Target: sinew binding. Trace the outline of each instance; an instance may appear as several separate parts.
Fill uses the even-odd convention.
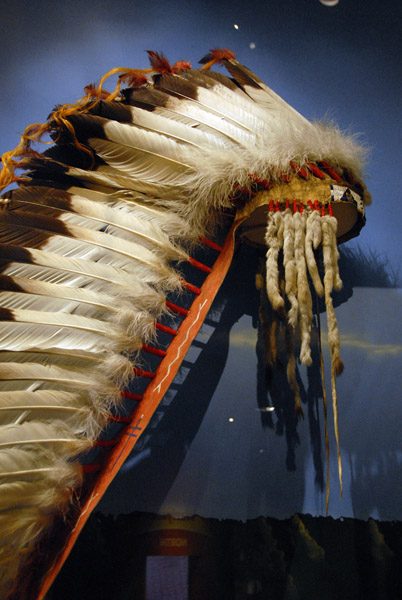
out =
[[[314,306],[311,290],[325,299],[331,357],[331,389],[337,437],[335,376],[342,371],[337,324],[331,298],[332,288],[340,289],[337,243],[357,235],[364,224],[364,207],[370,200],[361,178],[365,151],[352,136],[344,135],[335,126],[309,122],[271,90],[227,50],[214,50],[203,59],[204,67],[195,71],[184,60],[171,66],[164,57],[150,51],[151,69],[114,69],[102,79],[98,87],[88,85],[84,99],[55,109],[45,124],[28,126],[17,149],[2,156],[1,188],[17,181],[19,187],[3,194],[0,229],[0,315],[3,322],[0,335],[0,560],[2,596],[35,597],[26,575],[40,541],[58,515],[67,515],[72,528],[80,519],[78,507],[94,508],[85,503],[96,485],[96,477],[85,487],[84,473],[92,470],[80,464],[79,457],[96,445],[107,423],[119,413],[123,397],[133,396],[132,378],[143,374],[142,352],[159,347],[157,334],[163,330],[163,320],[173,309],[167,295],[191,288],[195,299],[178,332],[186,343],[176,342],[174,360],[168,346],[154,375],[169,384],[165,374],[173,375],[201,324],[231,262],[234,230],[242,241],[267,247],[265,282],[268,296],[289,339],[301,336],[299,361],[311,364],[310,335]],[[181,264],[197,265],[191,255],[202,237],[211,236],[223,214],[232,214],[236,206],[235,222],[217,267],[213,266],[201,290],[182,279]],[[161,398],[148,386],[140,403],[133,413],[151,416]],[[296,379],[293,343],[289,343],[287,374],[299,415],[301,410]],[[50,133],[55,143],[41,155],[31,148],[46,133]],[[109,74],[119,74],[117,88],[110,94],[102,88]],[[111,478],[104,477],[111,459],[105,456],[98,497]],[[213,63],[223,64],[231,77],[209,70]],[[323,270],[317,266],[317,256],[322,256]]]

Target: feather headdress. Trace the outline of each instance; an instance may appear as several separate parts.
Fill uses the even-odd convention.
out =
[[[153,408],[162,396],[204,317],[230,262],[234,228],[228,246],[200,290],[184,279],[181,264],[211,272],[189,255],[201,239],[216,251],[220,248],[206,239],[224,214],[233,219],[243,241],[267,247],[265,280],[268,298],[288,334],[301,333],[300,362],[310,365],[310,334],[313,312],[310,279],[317,294],[325,298],[332,363],[332,396],[336,416],[335,375],[342,371],[338,331],[330,293],[341,286],[337,265],[337,242],[357,234],[364,223],[364,205],[370,200],[361,179],[364,151],[351,136],[343,135],[335,126],[311,123],[280,98],[227,50],[216,50],[204,58],[201,71],[182,61],[171,66],[163,56],[150,52],[151,70],[113,69],[120,76],[114,93],[105,92],[103,85],[86,87],[86,96],[74,104],[56,108],[46,124],[28,127],[15,151],[4,154],[0,183],[2,188],[17,180],[19,186],[3,195],[0,216],[0,318],[0,586],[2,598],[8,593],[24,595],[17,577],[57,515],[64,515],[93,490],[93,483],[83,487],[83,475],[94,469],[82,457],[93,447],[109,446],[100,436],[109,420],[132,423],[117,413],[123,396],[139,402],[142,397],[129,387],[136,375],[155,380],[144,396]],[[301,413],[292,343],[288,343],[288,381],[295,394],[296,408]],[[189,310],[178,307],[168,298],[186,289],[198,299]],[[41,155],[30,145],[49,132],[56,143]],[[145,371],[142,356],[144,351],[162,358],[155,374]],[[157,332],[176,337],[174,356],[158,345]],[[171,312],[186,315],[187,325],[174,330],[163,321]],[[208,70],[215,61],[224,64],[231,77]],[[321,247],[323,267],[323,281],[315,259]],[[146,405],[138,419],[144,430]],[[14,175],[17,168],[26,170],[23,178]]]

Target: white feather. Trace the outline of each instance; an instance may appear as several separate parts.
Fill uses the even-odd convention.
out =
[[[9,448],[21,446],[38,444],[55,446],[60,445],[60,452],[69,452],[73,455],[89,447],[91,442],[83,438],[78,438],[73,435],[69,427],[62,421],[57,421],[52,423],[32,422],[0,426],[0,448]]]
[[[106,140],[91,138],[89,142],[91,146],[96,152],[111,168],[123,172],[126,177],[131,177],[147,182],[161,185],[165,184],[171,186],[178,186],[182,185],[182,181],[191,174],[191,169],[178,161],[145,149],[125,146]]]
[[[198,85],[197,94],[200,102],[210,107],[219,108],[219,112],[226,118],[235,118],[236,122],[255,135],[257,140],[264,136],[267,140],[272,133],[272,123],[267,114],[265,109],[251,97],[238,87],[233,89],[224,84],[224,75],[219,81],[212,78],[212,73],[203,73],[195,71],[191,71],[183,75]],[[294,110],[289,106],[292,111]]]
[[[160,318],[161,314],[167,311],[164,295],[155,293],[148,296],[148,306],[144,308],[146,298],[142,298],[142,302],[133,303],[127,298],[119,297],[116,304],[116,296],[109,295],[78,288],[23,278],[8,278],[25,292],[3,291],[7,287],[4,276],[0,281],[0,285],[3,289],[0,295],[0,307],[11,309],[21,309],[45,312],[62,312],[101,320],[106,322],[106,328],[110,328],[111,334],[117,335],[118,330],[126,330],[131,335],[134,330],[140,331],[144,338],[149,339],[153,334],[155,318]]]
[[[193,232],[188,222],[173,211],[161,205],[163,200],[142,194],[141,192],[129,189],[122,189],[115,191],[108,189],[107,192],[98,190],[71,186],[68,190],[74,197],[90,199],[97,203],[102,203],[114,208],[118,209],[121,214],[130,214],[134,219],[139,218],[153,223],[157,228],[165,233],[171,238],[183,237],[191,239]]]
[[[147,90],[135,90],[133,94],[133,100],[140,103],[145,103],[154,108],[153,112],[158,115],[162,116],[186,125],[199,129],[204,132],[227,141],[230,145],[234,145],[238,147],[247,147],[255,141],[255,137],[244,129],[226,121],[213,112],[190,100],[185,101],[158,90],[154,90],[151,92]]]
[[[20,240],[20,245],[28,250],[32,258],[37,259],[47,266],[60,270],[80,271],[102,280],[111,280],[116,279],[126,290],[132,284],[132,292],[128,291],[125,295],[138,295],[137,290],[140,286],[138,279],[144,284],[152,284],[162,289],[181,289],[180,276],[172,269],[168,267],[161,260],[157,261],[157,257],[153,257],[153,269],[143,261],[131,260],[120,253],[113,253],[98,246],[56,235],[47,238],[46,242],[38,244],[46,250],[37,250],[33,246],[35,242],[34,232],[29,232],[26,236],[26,231],[16,230],[10,228],[9,232],[13,242]],[[139,258],[143,258],[148,249],[143,249],[145,253],[138,253]],[[65,258],[64,254],[70,254],[71,258]],[[103,265],[102,261],[108,263]]]
[[[13,309],[10,313],[13,321],[3,320],[0,335],[0,349],[7,349],[11,350],[50,349],[54,347],[69,349],[78,348],[86,351],[103,352],[112,349],[116,352],[140,349],[142,344],[140,338],[128,336],[122,328],[99,320],[78,315],[71,314],[17,309]]]
[[[82,396],[68,391],[59,390],[41,390],[33,391],[23,390],[7,391],[9,392],[0,391],[0,423],[2,425],[14,422],[16,418],[22,412],[26,413],[25,420],[42,420],[57,419],[68,420],[69,425],[76,423],[80,431],[82,431],[82,422],[91,415],[90,406],[84,406],[82,400]]]
[[[116,264],[134,273],[138,263],[150,269],[151,277],[161,279],[172,276],[172,271],[165,266],[161,262],[150,250],[136,243],[118,239],[105,233],[70,224],[66,224],[64,234],[59,243],[62,248],[69,246],[73,248],[82,248],[81,252],[89,253],[93,250],[92,246],[96,247],[99,256],[103,257],[108,263]],[[27,213],[17,213],[13,210],[2,215],[2,241],[10,240],[10,244],[20,240],[28,240],[33,238],[44,231],[57,238],[59,237],[57,231],[61,228],[58,220]],[[65,240],[65,236],[71,236],[74,240]],[[115,258],[116,254],[124,259]],[[50,239],[46,246],[49,247]]]
[[[239,148],[248,148],[253,146],[256,142],[256,135],[241,125],[236,123],[231,119],[226,119],[219,114],[219,112],[197,103],[190,100],[183,101],[170,97],[166,108],[171,110],[178,117],[180,121],[184,118],[189,118],[205,126],[207,130],[215,132],[226,137],[233,147],[232,149]],[[164,109],[157,109],[157,114],[164,114]]]
[[[16,575],[18,565],[15,561],[15,553],[20,552],[23,558],[30,550],[32,544],[58,511],[64,513],[70,501],[71,495],[71,490],[80,485],[81,479],[81,469],[77,463],[69,462],[57,456],[51,448],[46,447],[46,453],[38,446],[34,450],[21,447],[3,449],[0,455],[0,495],[4,502],[11,492],[10,483],[30,483],[34,485],[38,492],[36,505],[29,511],[24,506],[25,495],[21,494],[17,500],[9,498],[8,507],[14,507],[1,511],[0,528],[2,535],[0,539],[0,580],[4,588],[8,587]],[[48,467],[41,467],[45,455]]]
[[[185,161],[189,150],[188,145],[170,137],[153,130],[146,130],[126,123],[122,123],[105,119],[103,123],[103,130],[107,140],[111,141],[121,146],[139,150],[154,156],[159,159],[169,161],[174,167],[184,171],[189,168]],[[88,139],[91,144],[91,139],[98,139],[94,136]]]
[[[183,85],[183,79],[176,76],[164,75],[158,79],[158,88],[173,94],[169,100],[173,105],[180,104],[187,108],[187,103],[189,103],[189,111],[197,107],[207,115],[210,113],[216,116],[222,121],[225,127],[227,122],[231,126],[237,127],[241,136],[245,131],[249,134],[259,134],[253,118],[251,102],[248,105],[249,111],[247,112],[238,102],[234,103],[226,93],[224,99],[219,92],[219,88],[211,89],[204,88],[197,85],[191,87],[191,83]],[[190,85],[190,90],[186,90],[187,85]],[[179,102],[174,101],[179,98]]]
[[[246,92],[257,104],[265,109],[265,118],[269,121],[274,120],[291,121],[296,128],[312,128],[311,123],[286,102],[255,75],[251,70],[234,60],[226,60],[224,63],[229,72],[238,80]]]
[[[4,263],[2,271],[5,275],[25,278],[68,286],[73,286],[98,291],[104,291],[111,295],[134,302],[137,307],[151,311],[153,306],[160,311],[165,299],[164,295],[139,279],[119,269],[87,260],[66,258],[41,250],[29,249],[30,257],[34,264],[13,262]],[[11,256],[15,248],[16,253],[19,247],[9,246]],[[4,248],[0,243],[0,255]]]
[[[48,193],[44,194],[41,187],[27,186],[16,191],[12,196],[13,205],[18,202],[18,210],[33,211],[48,214],[49,207],[55,208],[55,217],[67,223],[96,230],[103,230],[106,226],[108,235],[112,232],[117,236],[144,245],[153,251],[161,251],[169,260],[187,259],[186,255],[181,248],[176,247],[170,242],[169,237],[148,219],[144,219],[140,211],[127,214],[117,207],[110,204],[96,202],[77,195],[68,195],[67,199],[65,191],[61,197],[57,197],[58,190],[49,190],[53,193],[50,198]]]
[[[178,183],[150,181],[145,181],[138,177],[123,175],[121,170],[113,168],[108,165],[100,165],[95,171],[89,171],[75,167],[69,167],[67,174],[84,182],[92,185],[101,186],[111,191],[110,188],[117,190],[126,189],[132,190],[152,196],[168,198],[177,198],[178,195],[184,200],[183,185],[183,181],[176,182]],[[110,145],[108,149],[110,152]],[[106,147],[106,141],[104,147]]]
[[[61,298],[50,298],[45,296],[30,294],[25,294],[18,292],[12,292],[2,291],[0,294],[0,307],[11,309],[17,309],[53,312],[60,312],[78,315],[96,319],[101,319],[104,315],[105,311],[93,305],[65,299]]]
[[[45,381],[57,381],[62,385],[71,386],[75,388],[82,388],[89,389],[93,384],[93,373],[87,369],[66,367],[59,365],[42,365],[44,364],[14,363],[8,362],[5,364],[0,364],[0,380],[4,381],[11,380],[29,380],[34,381],[38,380]]]
[[[67,190],[74,196],[83,197],[92,200],[97,203],[101,202],[119,210],[123,214],[130,214],[135,218],[137,214],[140,219],[151,221],[159,228],[172,237],[183,236],[181,235],[191,236],[191,231],[187,222],[172,211],[165,208],[161,207],[157,198],[153,198],[129,189],[123,189],[108,194],[90,189],[73,186]]]
[[[77,288],[66,285],[60,285],[60,283],[53,283],[46,281],[39,281],[24,277],[0,277],[0,289],[4,290],[0,296],[0,306],[6,307],[7,303],[4,299],[8,293],[10,300],[14,297],[10,294],[16,294],[19,292],[5,292],[9,279],[11,287],[14,285],[19,287],[21,292],[26,292],[20,295],[25,297],[34,296],[47,296],[51,298],[63,300],[69,300],[78,307],[81,304],[87,304],[107,312],[114,312],[119,309],[114,305],[115,297],[101,292],[96,292],[83,288]]]
[[[163,115],[141,109],[134,106],[130,108],[132,116],[132,123],[137,126],[166,135],[179,142],[189,144],[197,147],[214,146],[223,150],[230,144],[230,140],[223,141],[222,136],[195,128],[186,123],[183,123],[178,120],[172,120]]]
[[[54,348],[50,351],[35,350],[17,353],[11,350],[0,350],[0,358],[1,362],[17,362],[21,363],[25,362],[47,364],[63,365],[71,367],[82,367],[89,370],[97,366],[103,357],[94,353],[87,353],[77,350],[58,350]]]

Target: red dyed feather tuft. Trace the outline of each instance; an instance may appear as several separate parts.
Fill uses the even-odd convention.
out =
[[[134,88],[138,88],[148,83],[147,76],[139,71],[134,70],[124,74],[120,76],[120,80],[125,83],[126,87]]]
[[[173,73],[177,74],[185,70],[191,69],[191,64],[189,61],[181,60],[176,62],[175,62],[172,68]]]
[[[173,72],[172,68],[169,62],[166,58],[162,53],[157,53],[153,51],[147,51],[150,59],[151,66],[155,72],[162,74],[172,74]]]
[[[96,97],[100,97],[100,99],[106,99],[110,94],[111,93],[107,91],[102,89],[100,93],[95,84],[90,84],[84,87],[84,91],[86,95],[90,95]]]
[[[201,64],[206,64],[212,61],[216,63],[216,62],[220,62],[226,59],[228,60],[235,59],[235,54],[230,50],[226,48],[221,49],[217,48],[219,49],[214,49],[210,51],[210,53],[203,57],[199,62]]]

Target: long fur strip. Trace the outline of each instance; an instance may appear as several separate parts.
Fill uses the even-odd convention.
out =
[[[295,226],[295,257],[297,272],[297,295],[299,310],[299,322],[301,337],[300,359],[303,365],[310,365],[312,362],[310,346],[311,323],[313,315],[312,312],[312,300],[307,275],[305,253],[305,230],[306,216],[296,212],[293,217]]]
[[[298,320],[298,311],[299,309],[297,297],[297,270],[295,258],[295,228],[291,210],[288,207],[283,214],[284,229],[283,244],[283,259],[285,274],[285,289],[286,295],[290,303],[290,308],[288,312],[288,322],[295,331]]]
[[[322,226],[323,240],[322,244],[323,252],[323,258],[325,271],[324,280],[325,300],[327,316],[328,333],[328,337],[331,354],[331,359],[336,375],[340,375],[343,370],[343,363],[340,357],[340,349],[339,332],[331,295],[334,285],[333,247],[334,249],[333,231],[329,222],[324,217],[322,220]]]
[[[335,363],[332,363],[331,368],[331,383],[332,403],[334,424],[334,428],[335,436],[337,447],[337,458],[338,474],[340,486],[340,498],[342,495],[343,489],[342,468],[342,464],[340,446],[339,432],[338,419],[338,406],[337,399],[336,380]]]
[[[331,357],[331,386],[335,436],[337,445],[337,454],[338,470],[341,492],[341,496],[343,487],[342,480],[342,467],[339,436],[337,398],[336,383],[335,378],[343,372],[344,366],[340,356],[340,347],[339,332],[335,313],[332,301],[331,294],[335,281],[341,284],[339,273],[336,278],[337,268],[334,268],[334,261],[337,260],[338,252],[336,244],[336,236],[334,227],[330,217],[322,217],[323,246],[323,256],[325,271],[324,279],[325,299],[327,317],[328,335]],[[334,257],[334,250],[336,253]]]
[[[279,275],[278,260],[279,252],[283,244],[283,222],[282,213],[279,211],[274,213],[268,213],[268,224],[266,232],[265,241],[268,248],[266,256],[266,284],[268,297],[275,311],[284,308],[284,299],[281,294],[279,288]]]
[[[314,249],[316,249],[321,240],[321,227],[320,220],[321,218],[317,210],[313,210],[307,213],[305,244],[305,253],[308,269],[316,292],[320,297],[324,297],[324,289],[318,270],[314,253]],[[320,234],[318,237],[315,230],[319,230]]]
[[[330,215],[324,215],[322,218],[324,223],[328,224],[327,230],[328,232],[328,237],[330,238],[331,250],[332,263],[333,277],[333,287],[336,291],[340,291],[342,289],[343,285],[339,272],[339,254],[336,235],[337,231],[337,221],[335,217]]]

